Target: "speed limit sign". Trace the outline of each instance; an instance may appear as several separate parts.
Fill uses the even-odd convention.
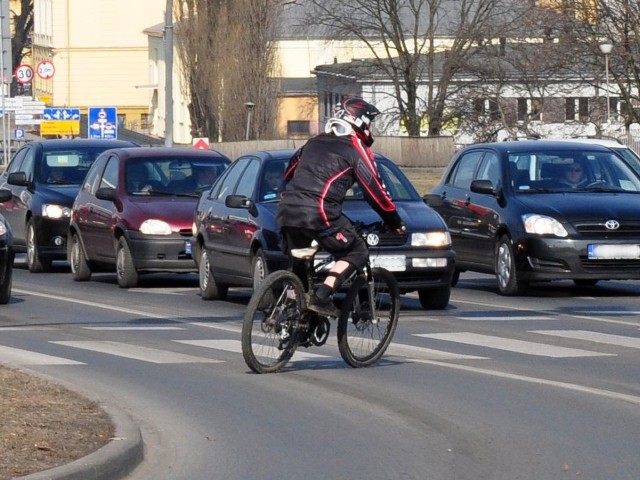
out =
[[[17,82],[21,84],[26,84],[31,83],[34,73],[33,69],[30,65],[22,64],[16,68],[15,73],[15,77]]]

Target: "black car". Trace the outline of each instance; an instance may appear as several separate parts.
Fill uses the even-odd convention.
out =
[[[462,270],[496,274],[500,294],[509,295],[522,294],[533,281],[572,280],[579,286],[595,285],[599,280],[618,279],[640,279],[640,178],[627,161],[613,149],[597,143],[541,140],[518,141],[474,145],[463,149],[454,156],[441,181],[424,199],[446,219],[456,254],[456,279]]]
[[[220,179],[200,199],[195,213],[194,234],[194,257],[199,264],[200,290],[203,299],[221,299],[225,297],[230,286],[254,287],[270,272],[287,268],[289,262],[279,247],[279,229],[274,218],[283,185],[284,169],[294,150],[256,152],[241,156],[234,162]],[[408,228],[405,235],[386,233],[369,242],[372,265],[385,267],[395,274],[402,292],[417,291],[423,308],[445,309],[449,301],[454,263],[454,254],[450,245],[450,237],[442,218],[424,203],[411,183],[397,166],[387,158],[377,155],[379,172]],[[344,213],[354,221],[372,223],[381,219],[363,198],[358,186],[354,186],[344,203]]]
[[[12,286],[13,266],[14,255],[13,248],[13,237],[11,229],[9,225],[4,218],[0,214],[0,304],[7,304],[10,300]],[[0,203],[10,201],[12,197],[12,193],[7,189],[0,188]]]
[[[108,149],[119,147],[132,147],[137,145],[127,141],[111,140],[72,139],[68,140],[45,140],[28,142],[14,154],[7,168],[0,178],[0,186],[12,191],[13,197],[10,201],[0,204],[0,212],[10,224],[14,235],[14,252],[26,252],[28,269],[32,272],[42,272],[50,269],[52,260],[66,260],[66,241],[71,206],[89,168],[98,155]]]

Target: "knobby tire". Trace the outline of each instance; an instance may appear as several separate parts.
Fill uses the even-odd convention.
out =
[[[376,363],[382,356],[393,338],[398,322],[400,306],[399,291],[395,277],[386,269],[374,268],[372,272],[374,283],[375,318],[371,318],[371,312],[366,280],[363,276],[357,277],[352,284],[343,303],[339,320],[337,334],[339,351],[344,361],[353,368],[367,367]]]
[[[283,368],[292,357],[298,345],[300,333],[299,327],[302,313],[306,310],[305,291],[301,281],[293,272],[283,270],[274,272],[266,277],[254,292],[249,303],[244,317],[241,337],[243,357],[248,367],[256,373],[271,373],[276,372]]]

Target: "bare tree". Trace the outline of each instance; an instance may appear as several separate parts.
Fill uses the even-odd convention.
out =
[[[492,30],[497,27],[504,30],[504,23],[500,21],[504,14],[505,2],[494,0],[353,0],[347,2],[337,0],[299,0],[300,4],[312,6],[308,19],[308,25],[324,27],[327,36],[337,39],[355,39],[368,47],[379,72],[392,81],[392,94],[397,105],[397,112],[384,111],[387,115],[394,114],[405,126],[409,135],[419,136],[422,122],[428,121],[428,135],[438,135],[448,119],[447,102],[450,95],[449,89],[454,78],[475,40],[492,36]],[[434,53],[447,49],[447,54],[440,66],[434,64]],[[420,96],[420,86],[426,83],[427,87],[424,95]],[[447,44],[441,41],[444,36],[448,39]]]
[[[23,58],[30,51],[31,45],[31,36],[33,32],[33,14],[34,4],[33,0],[20,0],[18,9],[11,11],[13,26],[13,35],[11,39],[12,57],[12,65],[14,68],[22,64]],[[15,81],[12,86],[13,91],[17,88]],[[11,93],[15,95],[15,90]]]
[[[600,45],[608,43],[613,45],[613,49],[608,56],[611,85],[617,87],[615,97],[620,97],[626,107],[620,112],[624,117],[625,126],[640,122],[640,2],[636,0],[577,0],[575,4],[575,9],[585,20],[575,32],[576,37],[585,45],[590,47],[591,55],[589,61],[600,73],[600,89],[605,73],[605,56],[600,50]]]
[[[249,102],[255,104],[252,115],[250,138],[270,137],[275,133],[276,99],[272,80],[275,62],[274,46],[280,0],[184,0],[176,10],[176,42],[183,69],[185,94],[190,100],[189,109],[194,136],[207,136],[216,141],[234,141],[245,139],[247,112],[245,104]]]

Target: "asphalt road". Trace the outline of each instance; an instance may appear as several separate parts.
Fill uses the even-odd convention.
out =
[[[388,355],[376,367],[356,370],[344,365],[333,342],[320,348],[301,350],[284,373],[269,375],[250,374],[240,354],[240,324],[250,291],[233,290],[227,302],[203,302],[198,295],[196,276],[147,276],[138,289],[120,290],[113,275],[95,275],[91,282],[75,283],[63,263],[53,273],[34,275],[22,268],[15,269],[13,301],[0,309],[0,361],[24,366],[68,382],[126,410],[141,426],[146,448],[144,463],[130,476],[130,480],[165,479],[368,479],[491,480],[580,478],[618,480],[637,479],[640,473],[637,436],[640,429],[640,315],[640,282],[604,282],[597,287],[577,290],[569,283],[545,284],[524,298],[499,297],[492,277],[463,274],[447,311],[422,312],[414,295],[403,298],[401,323]]]

